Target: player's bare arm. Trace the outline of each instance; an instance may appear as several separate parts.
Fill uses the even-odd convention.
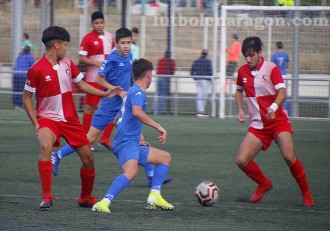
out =
[[[75,84],[78,89],[83,92],[94,95],[102,97],[110,98],[115,96],[116,95],[120,94],[122,92],[122,88],[119,86],[114,87],[111,89],[109,89],[105,92],[95,88],[92,86],[81,80],[82,81],[80,81],[76,83]]]
[[[23,104],[27,114],[33,125],[35,129],[35,133],[37,136],[39,128],[39,124],[36,116],[35,113],[33,106],[32,99],[33,93],[25,90],[23,94]]]
[[[140,106],[134,105],[132,109],[132,112],[134,116],[144,124],[154,128],[159,132],[159,134],[158,138],[160,142],[164,144],[166,141],[167,135],[167,131],[159,124],[152,119],[144,112]]]
[[[281,88],[277,90],[278,94],[274,102],[267,109],[267,113],[266,117],[272,119],[276,118],[275,117],[275,113],[277,109],[285,100],[287,95],[286,92],[286,88]]]
[[[242,123],[246,122],[245,121],[245,115],[243,109],[243,90],[241,89],[237,89],[235,94],[235,98],[238,112],[237,117],[238,120]]]
[[[144,135],[141,133],[140,138],[140,145],[145,146],[151,146],[150,143],[148,143],[145,139]]]
[[[79,62],[83,63],[87,65],[90,65],[100,67],[102,65],[102,61],[99,61],[93,60],[84,55],[79,55]]]

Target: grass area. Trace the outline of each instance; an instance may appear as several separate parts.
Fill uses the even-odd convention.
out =
[[[152,129],[147,127],[143,130],[146,138],[152,145],[171,152],[173,160],[169,174],[175,178],[172,182],[164,186],[162,191],[164,198],[175,205],[175,211],[152,211],[144,209],[149,191],[145,174],[142,167],[138,176],[114,202],[111,207],[112,214],[93,213],[88,209],[80,208],[77,204],[77,198],[80,192],[80,180],[79,175],[80,161],[76,155],[69,156],[61,163],[58,176],[53,178],[54,207],[51,212],[41,212],[37,209],[41,200],[39,195],[40,189],[39,177],[37,168],[38,146],[35,140],[32,126],[24,112],[9,110],[0,110],[1,169],[0,206],[0,230],[152,230],[184,230],[188,231],[209,230],[328,230],[330,225],[330,208],[329,195],[330,187],[328,178],[330,174],[328,152],[329,154],[330,121],[293,121],[294,137],[297,153],[305,168],[316,204],[315,208],[307,209],[302,206],[302,199],[299,190],[274,143],[266,153],[260,153],[256,159],[265,173],[273,182],[274,188],[259,204],[249,204],[248,199],[257,186],[243,174],[235,165],[235,152],[249,124],[239,124],[236,120],[200,119],[189,117],[155,117],[169,132],[168,142],[163,146],[156,140],[157,133]],[[96,174],[94,195],[102,197],[112,181],[120,172],[116,157],[101,147],[97,146],[99,150],[95,154]],[[203,180],[210,180],[217,184],[220,190],[220,199],[213,207],[204,207],[199,205],[194,195],[195,187]]]

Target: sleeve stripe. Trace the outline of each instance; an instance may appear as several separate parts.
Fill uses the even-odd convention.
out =
[[[72,79],[72,82],[75,83],[76,83],[83,79],[84,76],[81,72],[77,77]]]
[[[280,89],[281,88],[286,88],[285,83],[280,83],[274,86],[276,90]]]
[[[35,93],[36,92],[36,88],[31,87],[27,85],[25,85],[24,89],[30,92]]]
[[[243,86],[241,86],[237,85],[236,89],[238,90],[242,90],[243,88]]]
[[[89,55],[88,54],[88,52],[86,51],[79,51],[78,55],[79,54],[85,56]]]

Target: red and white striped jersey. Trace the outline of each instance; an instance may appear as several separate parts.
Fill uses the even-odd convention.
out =
[[[280,70],[274,63],[262,60],[256,71],[251,71],[250,67],[246,64],[239,68],[238,72],[237,83],[237,89],[239,90],[244,89],[245,94],[249,113],[250,121],[250,126],[257,129],[261,129],[272,123],[277,122],[275,121],[289,120],[287,113],[283,105],[279,106],[278,110],[275,113],[275,119],[270,119],[266,118],[267,110],[270,106],[275,100],[277,96],[277,90],[286,87],[281,74]]]
[[[58,121],[65,121],[63,122],[79,119],[76,111],[72,94],[72,82],[75,83],[80,81],[84,77],[77,67],[69,57],[66,57],[53,66],[44,56],[36,62],[29,70],[27,76],[25,87],[24,90],[34,93],[37,102],[36,106],[37,116],[39,118],[46,118]]]
[[[110,32],[104,31],[104,35],[98,35],[94,30],[85,35],[81,43],[80,48],[79,54],[87,57],[93,60],[103,62],[107,56],[111,53],[114,46],[114,40],[113,36]],[[99,67],[90,65],[86,65],[85,81],[88,82],[95,82],[96,77],[98,73]]]

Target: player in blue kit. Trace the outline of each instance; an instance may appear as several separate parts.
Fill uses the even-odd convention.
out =
[[[152,80],[152,73],[153,67],[152,63],[145,59],[140,59],[133,62],[133,70],[134,84],[129,90],[123,101],[122,107],[114,122],[117,126],[117,132],[113,142],[113,151],[118,160],[123,172],[122,174],[115,178],[108,190],[103,199],[92,207],[93,212],[110,213],[110,204],[130,183],[137,175],[138,171],[138,165],[155,164],[154,175],[152,181],[150,194],[147,199],[148,209],[174,210],[174,206],[165,201],[161,195],[161,188],[170,166],[171,160],[171,155],[167,152],[147,145],[141,133],[143,124],[145,124],[156,129],[159,134],[158,138],[161,143],[166,143],[167,131],[159,124],[152,119],[145,113],[146,109],[146,89],[148,89]]]
[[[123,92],[108,100],[101,100],[99,107],[93,117],[91,126],[87,134],[89,142],[92,143],[96,140],[103,130],[107,125],[113,122],[122,105],[122,100],[125,96],[127,91],[130,87],[132,75],[132,56],[130,49],[132,38],[131,31],[125,28],[121,28],[116,31],[116,49],[105,59],[100,68],[95,82],[106,89],[113,89],[115,85],[123,88]],[[71,154],[74,153],[74,149],[70,146],[66,145],[56,152],[53,152],[51,158],[53,165],[53,173],[56,177],[57,173],[58,167],[62,158]],[[151,183],[154,172],[154,166],[147,164],[144,166],[149,182],[149,186]],[[168,176],[164,182],[166,183],[172,180],[172,178]]]

